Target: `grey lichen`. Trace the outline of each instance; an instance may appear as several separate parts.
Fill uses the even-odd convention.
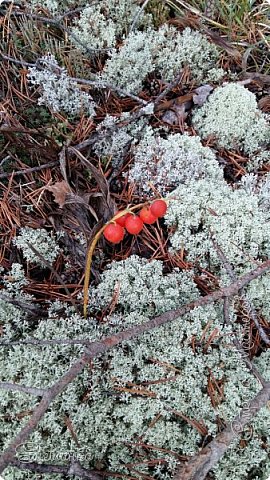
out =
[[[48,233],[45,229],[35,229],[28,227],[21,228],[18,236],[14,238],[14,243],[18,248],[22,250],[23,255],[27,261],[35,263],[42,267],[46,267],[46,263],[30,248],[29,244],[33,246],[39,253],[46,260],[51,263],[56,259],[60,252],[60,248],[56,240],[53,235]]]
[[[191,181],[186,185],[181,185],[171,193],[171,200],[166,218],[167,226],[174,226],[174,232],[170,240],[174,250],[186,249],[187,259],[193,262],[198,262],[203,266],[220,273],[222,263],[213,246],[211,235],[222,248],[228,259],[234,267],[236,273],[243,273],[247,268],[251,268],[254,260],[259,261],[269,256],[270,252],[269,216],[259,204],[258,195],[250,195],[243,189],[234,190],[223,181],[211,181],[211,179],[204,179]]]
[[[230,149],[239,149],[248,155],[266,147],[270,140],[270,127],[267,121],[267,116],[260,111],[258,107],[255,95],[247,89],[241,85],[236,83],[232,83],[219,87],[209,96],[206,103],[193,114],[193,125],[204,139],[209,136],[213,136],[218,146]]]
[[[162,194],[164,194],[182,183],[187,183],[193,179],[207,178],[215,180],[223,178],[223,171],[219,166],[214,154],[210,149],[202,145],[199,137],[177,134],[169,134],[165,139],[159,135],[149,126],[145,132],[143,138],[133,150],[134,154],[134,161],[128,175],[129,182],[134,182],[138,190],[144,192],[152,192],[154,187]]]
[[[137,93],[141,90],[143,81],[149,73],[155,69],[155,65],[153,61],[152,46],[155,36],[155,32],[151,30],[147,32],[132,32],[123,43],[122,47],[119,50],[115,49],[111,52],[110,57],[106,62],[103,71],[101,75],[101,79],[113,84],[129,92]]]
[[[189,67],[192,79],[199,83],[203,81],[218,81],[224,74],[224,70],[215,68],[219,54],[217,48],[213,45],[201,34],[188,28],[181,34],[173,27],[163,26],[157,31],[150,29],[143,32],[133,32],[125,39],[121,48],[112,50],[110,58],[106,63],[101,76],[103,80],[108,81],[130,92],[137,93],[141,90],[144,81],[148,74],[155,71],[159,72],[163,80],[167,82],[172,81],[175,76],[185,67]]]
[[[222,68],[218,68],[219,52],[216,46],[210,43],[204,35],[197,31],[187,28],[181,33],[171,27],[164,25],[158,32],[159,39],[153,47],[153,53],[157,69],[161,72],[162,78],[166,81],[170,81],[185,67],[189,67],[192,79],[198,84],[210,81],[214,82],[218,81],[223,77],[225,72]],[[161,42],[161,48],[158,47]]]
[[[111,1],[101,0],[85,7],[75,25],[72,29],[72,33],[83,43],[89,47],[94,50],[103,49],[109,49],[115,46],[117,39],[127,35],[133,20],[141,8],[135,0],[109,0]],[[151,15],[142,12],[138,20],[137,27],[151,25]],[[77,42],[75,37],[70,37],[79,49],[85,50],[82,45]]]
[[[106,158],[111,160],[112,166],[117,168],[123,164],[125,157],[129,150],[133,146],[138,143],[139,139],[143,136],[147,123],[147,116],[144,117],[136,121],[130,122],[129,120],[130,116],[129,112],[123,112],[120,117],[114,117],[110,115],[106,115],[105,119],[98,125],[97,130],[100,135],[99,140],[95,142],[93,149],[100,158]]]
[[[84,112],[91,117],[95,115],[95,104],[91,96],[87,93],[82,91],[78,86],[75,81],[70,78],[64,68],[60,68],[54,56],[50,54],[47,54],[38,61],[35,67],[31,67],[27,76],[29,81],[32,85],[36,85],[40,87],[41,95],[38,101],[38,105],[45,105],[50,108],[53,112],[64,112],[72,116],[77,116],[80,112]]]

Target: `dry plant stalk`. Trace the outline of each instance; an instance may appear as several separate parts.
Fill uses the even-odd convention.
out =
[[[89,247],[87,254],[85,272],[84,287],[83,291],[84,297],[83,308],[83,312],[85,319],[87,316],[87,310],[89,299],[89,292],[88,292],[90,280],[92,260],[93,254],[96,247],[97,243],[106,227],[109,224],[115,222],[115,221],[128,213],[133,212],[133,211],[146,205],[149,202],[145,202],[126,209],[118,213],[98,231]]]

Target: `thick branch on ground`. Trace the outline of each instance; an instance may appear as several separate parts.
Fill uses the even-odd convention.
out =
[[[270,259],[254,270],[244,275],[228,286],[211,294],[197,300],[176,310],[172,310],[150,320],[141,325],[138,325],[100,341],[93,342],[85,351],[79,360],[76,361],[73,365],[52,387],[48,389],[35,409],[30,419],[0,457],[0,474],[7,467],[15,456],[20,446],[24,444],[45,414],[48,408],[56,397],[64,391],[68,384],[72,382],[81,372],[91,359],[109,350],[115,346],[125,341],[137,337],[143,333],[175,320],[197,307],[208,305],[221,299],[235,295],[253,280],[259,277],[270,270]]]
[[[246,404],[239,414],[235,417],[233,421],[204,448],[195,456],[185,464],[187,465],[180,469],[174,477],[174,480],[204,480],[209,471],[215,466],[228,449],[230,445],[237,436],[242,433],[246,425],[248,425],[263,406],[265,406],[270,399],[270,382],[268,382],[256,396],[256,397]]]
[[[83,479],[94,480],[100,480],[101,478],[96,472],[88,469],[83,468],[77,460],[72,460],[69,466],[59,465],[41,464],[34,462],[26,462],[15,459],[10,464],[14,466],[23,471],[29,471],[37,473],[60,474],[65,475],[71,477],[75,477]]]

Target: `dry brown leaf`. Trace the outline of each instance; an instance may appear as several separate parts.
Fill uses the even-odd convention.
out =
[[[213,90],[213,88],[211,85],[207,84],[206,84],[204,85],[203,85],[194,90],[193,99],[194,104],[200,106],[202,106],[206,101],[209,95]]]
[[[270,112],[270,97],[269,95],[260,99],[258,103],[259,107],[263,112],[268,113]]]
[[[166,122],[167,124],[174,125],[178,125],[186,120],[188,113],[185,108],[185,104],[181,104],[183,105],[175,105],[173,109],[174,110],[170,110],[166,111],[162,117],[162,121]]]
[[[54,196],[55,201],[59,206],[62,209],[66,202],[66,197],[68,193],[71,193],[71,190],[69,186],[65,180],[60,181],[62,182],[57,182],[47,188],[47,190],[51,191]]]

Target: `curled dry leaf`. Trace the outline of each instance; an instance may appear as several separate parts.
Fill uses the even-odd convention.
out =
[[[193,99],[194,104],[200,106],[202,106],[206,101],[209,95],[213,90],[213,88],[211,85],[207,84],[206,84],[199,87],[194,90]]]
[[[260,99],[258,103],[259,107],[263,112],[268,113],[270,112],[270,96],[268,95]]]
[[[48,187],[47,186],[47,190],[51,191],[54,196],[54,199],[61,209],[62,209],[66,202],[66,198],[68,193],[71,193],[71,190],[69,186],[65,180],[62,180],[62,181],[54,183],[54,184]]]
[[[90,195],[86,194],[81,196],[74,193],[72,191],[68,184],[65,180],[60,181],[62,182],[58,182],[46,188],[53,193],[55,202],[62,208],[66,205],[75,204],[80,204],[87,208],[94,217],[96,221],[99,221],[97,214],[93,208],[89,205],[89,201]]]
[[[183,104],[179,106],[177,105],[171,110],[166,111],[162,117],[162,121],[168,123],[166,124],[174,125],[178,125],[182,123],[187,119],[188,113],[185,108],[185,104]]]

